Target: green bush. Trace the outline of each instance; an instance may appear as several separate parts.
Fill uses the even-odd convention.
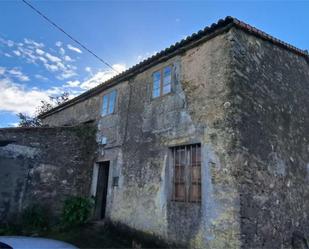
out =
[[[15,224],[12,224],[6,223],[4,224],[0,224],[0,236],[5,236],[16,235],[14,236],[21,234],[21,230],[20,226],[19,226]]]
[[[65,201],[62,212],[62,222],[65,227],[71,227],[81,225],[86,223],[90,215],[92,205],[90,200],[86,198],[78,197],[70,197]]]
[[[32,205],[28,207],[23,211],[22,216],[22,225],[25,229],[30,230],[36,230],[40,231],[47,228],[49,223],[48,214],[47,210],[40,205],[38,204],[32,204]]]

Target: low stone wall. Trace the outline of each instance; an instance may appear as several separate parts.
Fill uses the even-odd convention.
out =
[[[63,202],[67,197],[72,195],[81,196],[89,196],[94,156],[95,156],[95,130],[92,124],[70,127],[44,128],[16,128],[0,129],[0,222],[4,222],[13,218],[16,219],[16,215],[20,214],[25,207],[32,204],[39,203],[47,207],[53,216],[59,213],[62,207]]]

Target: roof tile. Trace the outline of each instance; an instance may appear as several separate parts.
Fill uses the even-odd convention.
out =
[[[309,55],[307,52],[295,47],[272,36],[258,29],[231,16],[228,16],[224,19],[220,19],[217,23],[213,23],[212,25],[205,28],[178,42],[148,58],[133,66],[132,67],[97,86],[70,100],[40,115],[39,117],[42,118],[46,117],[65,108],[81,101],[89,97],[102,91],[106,88],[119,82],[127,79],[137,73],[148,68],[149,65],[155,63],[155,61],[174,52],[178,50],[181,52],[188,45],[193,41],[197,41],[205,36],[209,35],[222,28],[229,25],[244,30],[244,31],[263,39],[271,42],[274,44],[289,50],[301,56],[305,57],[308,62],[309,60]]]

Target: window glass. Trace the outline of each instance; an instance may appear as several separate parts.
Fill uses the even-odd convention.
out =
[[[115,90],[111,92],[109,98],[109,114],[114,112],[114,109],[116,97],[116,92]]]
[[[103,96],[103,103],[102,114],[105,115],[107,114],[108,106],[108,95],[104,95],[106,96]]]
[[[153,89],[153,97],[157,97],[160,96],[160,88],[156,88],[158,89]]]
[[[153,75],[153,97],[157,97],[160,96],[160,92],[161,78],[161,73],[158,71],[159,72],[155,72]]]
[[[116,100],[117,94],[116,90],[113,91],[103,96],[103,102],[102,111],[102,115],[104,116],[108,114],[110,114],[114,112]]]
[[[171,84],[171,67],[165,67],[164,70],[164,72],[163,85],[166,85]]]
[[[166,94],[170,92],[171,92],[171,86],[169,83],[168,85],[164,85],[163,87],[163,91],[162,94]]]
[[[161,96],[170,92],[171,92],[171,81],[172,77],[171,76],[172,70],[170,66],[168,66],[154,73],[153,74],[153,84],[152,95],[154,98],[157,97]]]

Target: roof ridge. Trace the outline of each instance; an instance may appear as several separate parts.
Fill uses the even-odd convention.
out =
[[[308,58],[309,60],[309,55],[306,51],[296,47],[292,45],[265,32],[255,27],[240,20],[236,18],[232,17],[233,19],[234,24],[239,28],[243,29],[243,30],[258,36],[261,38],[265,39],[276,44],[277,45],[283,46],[288,49],[300,54]]]
[[[309,54],[305,51],[298,48],[283,41],[268,34],[263,31],[244,22],[234,17],[230,16],[226,16],[224,19],[220,19],[216,22],[181,40],[162,50],[140,62],[131,67],[126,70],[103,82],[95,87],[90,89],[74,98],[65,102],[62,104],[44,113],[39,115],[40,118],[43,118],[66,107],[79,102],[91,95],[95,94],[106,88],[111,86],[117,83],[116,81],[121,81],[125,80],[134,75],[140,71],[147,69],[147,65],[153,64],[156,60],[165,56],[183,48],[196,41],[200,41],[204,37],[208,35],[215,34],[216,31],[224,28],[228,28],[234,26],[243,30],[248,33],[269,41],[275,44],[291,51],[299,55],[304,56],[309,63]]]

